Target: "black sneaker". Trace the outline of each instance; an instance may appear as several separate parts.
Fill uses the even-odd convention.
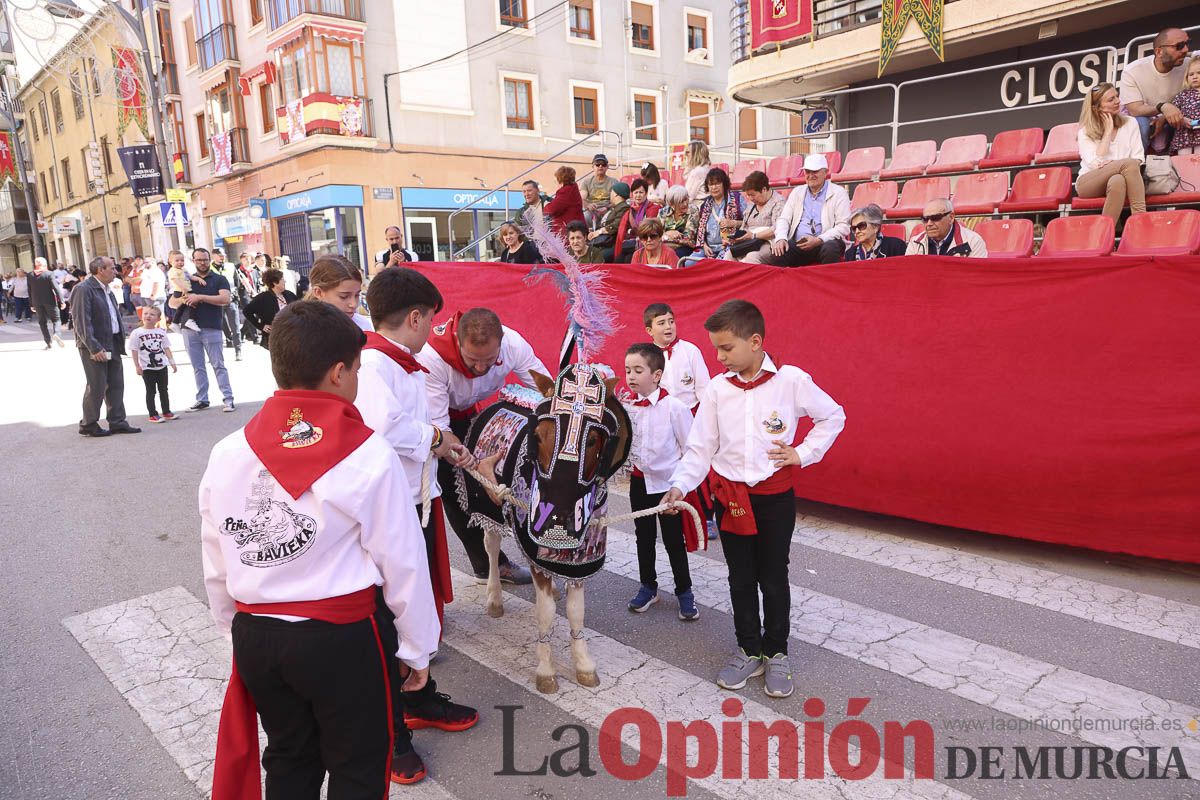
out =
[[[430,728],[451,732],[464,731],[474,726],[478,721],[478,713],[476,709],[452,702],[449,695],[436,691],[436,685],[431,678],[427,687],[418,692],[403,692],[405,725],[411,730]]]
[[[210,405],[208,402],[198,401],[189,407],[186,411],[191,412],[196,412],[208,409]]]
[[[426,777],[427,771],[423,761],[411,746],[407,751],[400,753],[393,753],[390,778],[392,782],[400,784],[416,784]]]

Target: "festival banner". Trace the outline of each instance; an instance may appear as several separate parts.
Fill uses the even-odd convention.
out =
[[[186,172],[186,167],[184,161],[184,153],[180,152],[173,155],[173,170],[176,183],[182,182],[186,182],[187,177]]]
[[[881,44],[877,78],[882,76],[904,33],[909,19],[915,19],[919,28],[940,61],[944,61],[944,0],[883,0],[881,12]]]
[[[212,164],[213,176],[222,176],[232,173],[232,140],[229,132],[222,132],[211,137]]]
[[[0,132],[0,184],[10,176],[15,179],[16,175],[16,166],[13,152],[11,148],[10,135],[5,132]]]
[[[765,45],[784,43],[813,34],[813,7],[812,0],[750,0],[751,50],[756,51]]]
[[[148,197],[162,194],[164,190],[162,172],[154,145],[143,144],[117,148],[118,157],[125,171],[135,197]]]
[[[136,122],[144,137],[149,140],[147,112],[147,97],[136,50],[112,45],[111,49],[116,79],[117,97],[120,103],[118,126],[118,137],[123,136],[131,119]]]
[[[363,99],[359,97],[347,96],[349,97],[338,97],[339,105],[339,133],[344,136],[360,136],[363,132]]]
[[[306,138],[306,132],[304,107],[302,99],[296,99],[286,103],[286,117],[288,122],[287,139],[287,143],[298,141]]]

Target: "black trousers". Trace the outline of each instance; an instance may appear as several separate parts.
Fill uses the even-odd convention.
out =
[[[769,495],[750,495],[750,502],[758,533],[752,536],[732,534],[721,530],[721,542],[729,572],[729,583],[737,643],[747,654],[771,657],[777,654],[787,654],[790,629],[790,589],[788,577],[790,546],[795,520],[794,492],[790,491]],[[724,507],[717,503],[718,526],[723,521]],[[760,592],[762,597],[762,614],[760,618],[759,599]]]
[[[156,393],[160,399],[164,415],[171,413],[168,386],[168,371],[165,366],[157,369],[144,369],[142,375],[146,390],[146,401],[148,412],[152,417],[158,415],[155,399]]]
[[[682,515],[657,515],[634,519],[640,580],[642,584],[657,590],[658,586],[655,564],[656,548],[658,536],[657,526],[661,526],[663,544],[671,564],[675,594],[679,595],[692,589],[692,585],[683,530]],[[633,475],[630,480],[629,498],[632,510],[636,512],[659,505],[665,493],[647,494],[644,476]],[[704,536],[704,530],[698,534]]]
[[[454,467],[446,460],[438,460],[437,476],[443,495],[443,504],[448,521],[463,545],[476,576],[487,576],[489,569],[489,561],[483,540],[484,532],[480,526],[468,524],[469,515],[460,508],[458,502]],[[465,439],[471,419],[451,420],[450,426],[453,433],[461,440]],[[501,564],[508,564],[508,557],[501,551],[499,560]]]
[[[55,305],[42,306],[40,305],[35,308],[39,325],[44,341],[48,347],[51,343],[51,337],[53,333],[57,333],[59,318],[59,309]]]
[[[312,620],[293,622],[239,613],[233,619],[233,654],[240,675],[256,705],[267,739],[262,761],[266,774],[266,800],[317,800],[326,771],[329,775],[328,800],[378,800],[386,795],[389,784],[388,692],[380,643],[370,618],[344,626]]]
[[[788,248],[782,256],[771,255],[764,258],[762,263],[773,266],[790,267],[837,263],[843,261],[846,245],[839,240],[824,241],[820,248],[809,250],[802,250],[796,246],[795,242],[789,242]]]
[[[113,355],[109,361],[93,361],[89,351],[85,346],[78,347],[85,376],[86,384],[82,405],[81,427],[94,425],[98,422],[102,402],[107,408],[107,420],[110,424],[119,424],[125,422],[126,416],[123,400],[124,382],[120,353],[123,347],[119,334],[114,334],[112,344],[109,350]]]

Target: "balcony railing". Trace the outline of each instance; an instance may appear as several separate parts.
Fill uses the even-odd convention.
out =
[[[373,137],[373,101],[367,98],[334,95],[314,91],[301,99],[301,111],[306,131],[305,137],[323,135],[354,137]],[[276,108],[277,126],[281,144],[289,144],[302,139],[292,139],[287,105]]]
[[[169,95],[179,95],[180,91],[177,68],[176,64],[164,62],[160,73],[165,93]]]
[[[196,44],[201,71],[207,70],[226,60],[234,61],[238,60],[234,25],[227,23],[218,26],[197,40]]]
[[[362,0],[268,0],[268,14],[271,30],[277,29],[296,17],[306,13],[337,17],[359,21],[365,21]]]
[[[248,129],[243,127],[230,129],[231,157],[231,163],[234,165],[251,163],[250,154]]]

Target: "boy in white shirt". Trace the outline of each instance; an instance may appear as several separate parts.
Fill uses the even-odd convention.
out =
[[[729,300],[704,322],[719,360],[729,371],[714,380],[704,395],[683,456],[670,481],[671,487],[662,502],[679,501],[708,475],[718,506],[718,523],[727,564],[738,650],[715,680],[723,689],[741,689],[750,678],[766,673],[765,692],[770,697],[788,697],[794,689],[787,650],[790,627],[789,553],[795,518],[793,466],[808,467],[820,461],[845,425],[843,409],[803,371],[791,365],[776,365],[763,349],[765,323],[760,310],[746,300]],[[789,446],[801,417],[812,418],[814,426],[798,447]],[[759,615],[760,590],[763,613]]]
[[[437,647],[440,633],[420,530],[403,467],[389,444],[365,425],[353,404],[364,335],[344,313],[323,302],[293,302],[272,321],[271,369],[280,388],[245,427],[215,445],[199,489],[203,567],[210,608],[219,626],[232,631],[234,665],[221,716],[214,769],[213,797],[257,797],[260,789],[256,713],[268,738],[263,757],[267,798],[317,798],[327,771],[330,797],[385,797],[392,750],[392,692],[420,690],[427,681],[429,656]],[[397,649],[385,651],[376,617],[378,585],[393,616]],[[402,686],[391,684],[385,664],[393,654],[411,670]]]
[[[142,325],[130,334],[128,349],[132,355],[136,371],[143,379],[146,389],[146,401],[150,422],[172,421],[179,418],[170,411],[167,366],[168,362],[173,373],[178,371],[170,346],[166,331],[158,327],[161,317],[161,310],[156,306],[145,306],[142,312]],[[156,392],[162,405],[163,414],[159,416],[155,401]]]
[[[670,485],[669,480],[684,450],[693,419],[688,407],[660,387],[665,360],[662,350],[653,344],[640,342],[628,347],[625,360],[626,385],[638,398],[626,404],[633,424],[633,442],[629,459],[633,466],[629,494],[632,511],[636,511],[657,507]],[[657,533],[656,524],[661,524],[663,544],[670,561],[681,621],[694,621],[699,615],[693,595],[682,520],[678,515],[641,517],[634,520],[641,587],[628,606],[631,611],[643,612],[658,601],[658,586],[655,566]]]
[[[390,267],[381,269],[372,280],[366,297],[375,331],[368,331],[359,376],[359,391],[355,402],[366,424],[384,438],[401,458],[418,518],[422,511],[422,495],[427,493],[431,507],[423,533],[437,611],[441,619],[443,605],[453,599],[446,533],[434,458],[442,456],[458,466],[471,466],[472,456],[451,432],[432,425],[425,379],[428,371],[414,358],[428,340],[434,315],[444,307],[441,294],[432,282],[422,274],[409,268]],[[435,728],[447,731],[465,731],[479,720],[475,709],[451,702],[449,696],[438,692],[432,676],[421,692],[404,693],[394,712],[396,740],[391,779],[398,783],[416,783],[428,774],[421,759],[412,747],[410,729]],[[399,681],[399,663],[391,658],[391,665]]]

